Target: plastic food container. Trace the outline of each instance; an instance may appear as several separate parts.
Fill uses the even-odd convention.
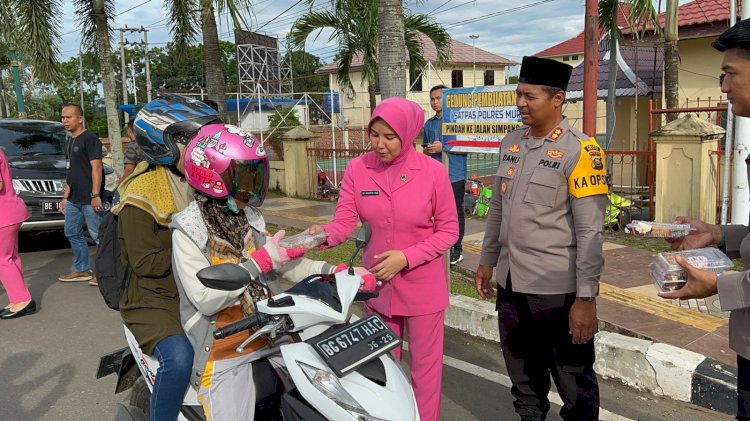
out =
[[[709,247],[691,250],[659,253],[654,262],[649,267],[651,275],[657,287],[662,292],[674,291],[683,287],[686,281],[686,276],[684,271],[675,260],[676,256],[681,256],[690,264],[697,268],[713,272],[719,274],[732,267],[732,262],[726,255],[716,248]]]
[[[322,231],[316,234],[309,234],[306,230],[300,233],[292,236],[282,238],[279,242],[279,246],[286,248],[298,248],[303,247],[307,249],[318,247],[326,241],[328,234],[326,231]]]
[[[626,233],[630,233],[637,236],[663,238],[677,238],[687,236],[693,228],[688,224],[682,224],[666,223],[647,221],[634,220],[625,226]]]

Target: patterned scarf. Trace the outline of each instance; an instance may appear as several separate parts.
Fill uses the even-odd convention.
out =
[[[120,196],[120,201],[111,211],[117,216],[124,206],[129,205],[136,207],[149,213],[159,225],[166,226],[170,223],[173,214],[180,211],[186,207],[188,203],[186,199],[190,194],[191,190],[190,186],[167,168],[163,166],[150,167],[146,162],[142,162],[137,167],[133,174],[125,179],[117,189]]]

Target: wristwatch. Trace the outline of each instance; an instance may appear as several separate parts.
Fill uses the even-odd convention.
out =
[[[97,193],[91,193],[90,195],[91,199],[98,198],[100,195]]]

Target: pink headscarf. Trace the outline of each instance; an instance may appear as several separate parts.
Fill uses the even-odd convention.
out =
[[[415,102],[399,97],[392,97],[382,101],[376,107],[368,124],[368,134],[372,124],[376,119],[380,118],[386,122],[395,132],[401,141],[402,148],[400,154],[392,161],[386,164],[390,166],[396,165],[400,165],[410,153],[416,152],[413,146],[413,141],[422,129],[424,122],[424,112],[420,105]]]

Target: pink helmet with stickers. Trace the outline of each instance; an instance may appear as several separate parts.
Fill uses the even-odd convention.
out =
[[[184,163],[186,180],[196,191],[213,198],[226,198],[232,196],[236,200],[256,207],[261,205],[265,197],[268,185],[269,173],[268,161],[262,144],[249,132],[233,125],[219,124],[210,124],[202,127],[189,143],[186,149]]]

